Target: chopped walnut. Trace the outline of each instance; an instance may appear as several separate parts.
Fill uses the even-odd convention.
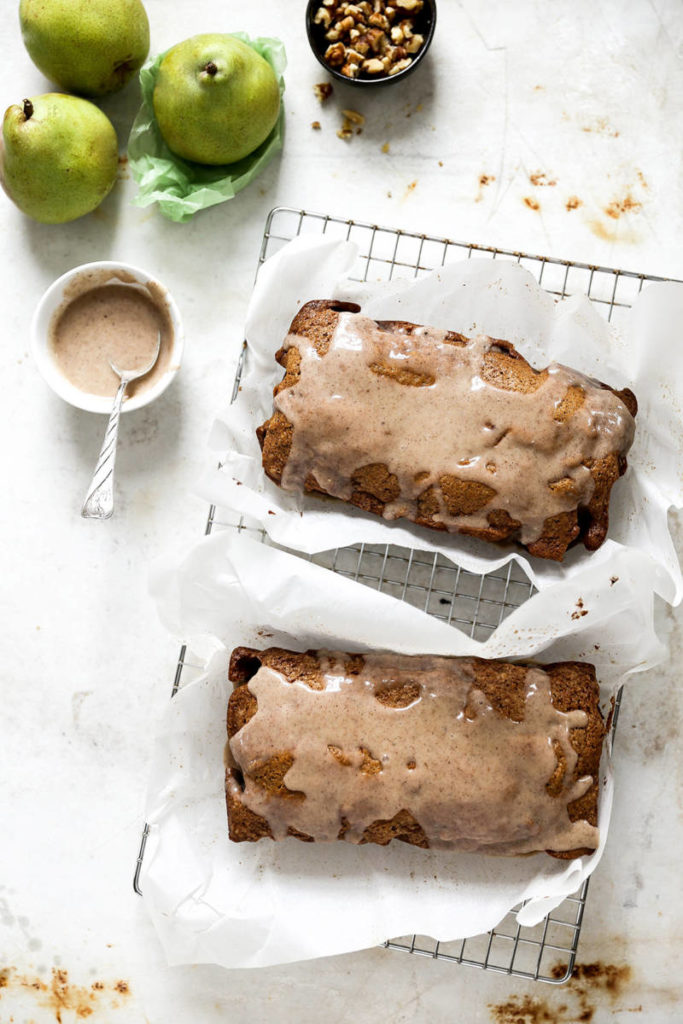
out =
[[[352,137],[353,131],[353,127],[350,121],[346,118],[345,118],[341,127],[336,133],[339,138],[343,140],[348,141]]]
[[[345,61],[345,48],[343,43],[337,41],[337,43],[328,47],[324,55],[326,62],[332,66],[340,66]]]
[[[386,45],[386,35],[379,29],[375,28],[368,31],[365,37],[369,43],[370,46],[375,53],[380,52],[382,45]]]
[[[365,60],[361,66],[362,70],[363,70],[370,74],[381,74],[385,70],[383,61],[377,58],[372,58],[368,60]]]
[[[324,7],[319,8],[314,17],[314,24],[322,24],[325,29],[329,29],[331,22],[331,15],[328,9]]]
[[[389,21],[385,15],[377,13],[373,13],[368,20],[368,24],[372,26],[380,29],[386,32],[389,30]]]
[[[331,83],[327,82],[322,83],[318,83],[314,85],[314,92],[318,100],[323,103],[333,94],[333,87]]]
[[[324,60],[332,67],[338,68],[346,77],[355,78],[360,73],[373,77],[381,74],[394,75],[407,68],[425,44],[424,35],[416,31],[416,17],[425,6],[422,0],[342,0],[323,0],[313,15],[313,22],[322,29],[329,44],[324,54]]]
[[[355,110],[347,109],[342,111],[343,117],[342,127],[337,132],[338,137],[346,141],[350,139],[355,131],[356,134],[361,134],[365,120],[365,116]]]
[[[407,59],[400,60],[389,68],[388,74],[392,76],[404,70],[409,66],[411,62],[410,58],[405,58]]]
[[[365,124],[365,116],[354,110],[346,109],[342,111],[345,118],[354,125],[361,126]]]

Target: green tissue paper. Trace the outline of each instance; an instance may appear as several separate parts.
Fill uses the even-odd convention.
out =
[[[209,166],[186,161],[172,153],[163,140],[154,115],[152,98],[160,64],[168,50],[145,63],[140,71],[142,103],[131,129],[128,144],[128,159],[132,174],[140,189],[132,203],[142,207],[158,202],[161,214],[173,221],[186,222],[198,211],[231,199],[259,174],[282,147],[284,132],[284,109],[282,105],[277,123],[268,137],[252,154],[230,165]],[[269,63],[277,75],[282,98],[285,88],[283,75],[286,65],[285,47],[281,41],[271,38],[259,38],[252,40],[244,33],[229,33],[250,46]]]

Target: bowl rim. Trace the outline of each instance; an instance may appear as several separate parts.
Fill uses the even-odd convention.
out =
[[[385,75],[368,78],[349,78],[325,62],[323,55],[318,49],[314,35],[316,27],[313,23],[314,10],[322,5],[322,0],[308,0],[305,12],[306,31],[310,48],[318,62],[334,79],[348,85],[358,87],[383,87],[401,80],[408,76],[417,68],[431,46],[437,21],[437,0],[424,0],[425,6],[429,6],[431,17],[428,32],[421,50],[413,59],[408,67],[394,75]]]
[[[30,347],[35,364],[43,379],[60,398],[77,408],[90,412],[109,415],[112,408],[113,397],[96,395],[80,390],[67,379],[58,367],[49,344],[49,326],[54,314],[63,301],[66,285],[83,274],[99,270],[124,271],[131,274],[139,284],[156,284],[162,292],[173,329],[173,342],[169,368],[159,379],[154,386],[141,392],[129,399],[123,399],[122,412],[132,412],[149,404],[161,395],[171,383],[179,370],[184,349],[184,340],[181,317],[172,295],[156,277],[136,265],[116,260],[102,260],[85,263],[72,268],[53,281],[43,293],[34,310],[30,331]]]

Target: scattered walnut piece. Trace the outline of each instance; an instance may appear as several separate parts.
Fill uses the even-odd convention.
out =
[[[316,120],[311,123],[311,128],[314,130],[321,130],[321,124],[320,122]]]
[[[345,118],[349,120],[354,126],[363,126],[365,123],[365,116],[354,110],[346,109],[341,112]]]
[[[313,23],[322,29],[329,44],[323,58],[331,67],[338,68],[346,77],[355,78],[362,74],[373,77],[384,74],[395,75],[410,65],[414,56],[419,53],[425,42],[424,35],[416,30],[416,18],[424,7],[423,0],[342,0],[323,0],[313,15]]]
[[[345,141],[347,141],[352,137],[353,133],[353,126],[349,120],[345,118],[340,129],[336,133],[339,138]]]
[[[361,134],[365,119],[364,115],[355,110],[347,109],[342,111],[343,117],[343,122],[341,127],[337,133],[338,137],[346,141],[350,139],[354,132],[357,134]]]
[[[315,84],[314,87],[314,92],[318,100],[323,104],[332,95],[333,91],[332,83],[326,82]]]

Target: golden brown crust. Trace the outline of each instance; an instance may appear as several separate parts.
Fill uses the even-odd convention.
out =
[[[553,705],[562,712],[580,709],[587,714],[587,727],[570,730],[570,741],[578,756],[573,779],[591,775],[594,781],[589,790],[567,807],[570,821],[584,820],[597,827],[601,751],[606,731],[599,703],[599,691],[594,666],[581,662],[560,662],[541,666],[549,677]],[[228,677],[236,685],[229,699],[227,718],[228,737],[232,738],[258,710],[257,700],[246,686],[262,665],[278,671],[290,682],[299,681],[314,689],[322,688],[322,671],[316,651],[299,653],[277,648],[262,650],[238,648],[232,652]],[[470,659],[474,669],[476,687],[483,692],[494,711],[506,718],[521,720],[524,714],[527,664]],[[402,810],[392,820],[375,822],[365,830],[362,842],[386,844],[393,838],[426,848],[429,839],[407,810]],[[255,841],[272,835],[268,822],[248,809],[228,787],[227,798],[230,838],[234,841]],[[275,796],[298,799],[304,795],[286,789],[284,777],[292,763],[290,753],[283,751],[260,763],[251,777]],[[419,686],[405,683],[384,688],[375,698],[387,706],[404,708],[418,697]],[[558,765],[547,785],[550,796],[559,793],[565,778],[562,759],[557,749]],[[348,672],[358,673],[363,668],[363,655],[349,654],[345,667]],[[584,848],[563,852],[545,851],[552,856],[567,859],[590,854],[592,850]],[[378,770],[379,762],[364,749],[362,770],[368,773]],[[228,767],[226,777],[244,785],[239,769]],[[329,750],[336,759],[345,757],[340,749]],[[346,829],[342,826],[340,839]]]
[[[569,545],[582,541],[588,550],[596,550],[605,539],[608,528],[609,503],[612,486],[627,468],[626,459],[616,454],[587,465],[596,484],[589,505],[546,519],[540,538],[526,546],[531,555],[561,562]],[[494,488],[472,481],[459,480],[453,476],[443,476],[438,484],[425,489],[417,500],[417,512],[411,519],[419,526],[442,531],[448,527],[438,520],[441,498],[452,515],[467,515],[482,508],[496,493]],[[527,393],[536,390],[547,375],[547,369],[535,370],[509,342],[495,339],[485,357],[482,375],[487,382],[499,388]],[[321,357],[327,352],[341,311],[359,312],[358,305],[331,300],[317,300],[305,304],[293,320],[290,332],[310,340]],[[352,478],[353,490],[348,501],[367,512],[382,516],[386,505],[398,498],[396,478],[384,464],[370,464],[358,469]],[[257,431],[265,474],[279,486],[292,446],[293,427],[282,412],[276,411]],[[516,541],[521,524],[500,508],[487,514],[488,527],[461,527],[458,532],[490,542]],[[276,358],[285,370],[284,378],[275,386],[274,394],[293,386],[299,379],[301,358],[297,347],[278,351]],[[560,422],[567,421],[585,399],[581,388],[572,386],[553,415]],[[407,378],[399,382],[420,387],[432,383],[433,378],[406,370],[397,371],[378,365],[372,369],[381,374],[402,372]],[[616,390],[602,383],[601,386],[619,398],[634,417],[637,412],[637,401],[630,389]],[[381,329],[411,334],[418,325],[401,321],[377,321]],[[305,492],[326,495],[311,473],[304,484]],[[456,332],[448,332],[445,341],[463,346],[469,340]],[[416,467],[416,481],[423,468]]]

